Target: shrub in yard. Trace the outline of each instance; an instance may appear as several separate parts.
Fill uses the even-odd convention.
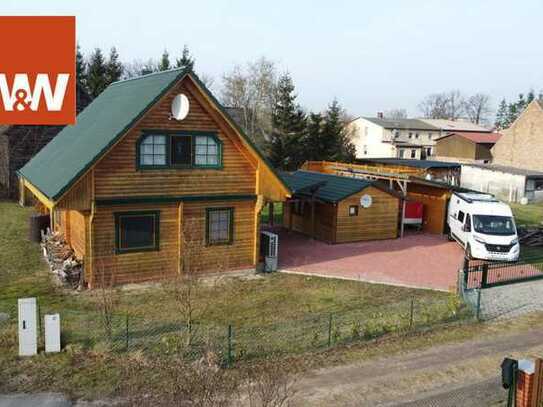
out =
[[[382,334],[383,330],[380,321],[378,321],[374,319],[369,319],[364,326],[364,336],[369,339],[374,338]]]
[[[354,340],[360,339],[362,336],[362,329],[361,325],[359,321],[353,321],[351,325],[351,338]]]

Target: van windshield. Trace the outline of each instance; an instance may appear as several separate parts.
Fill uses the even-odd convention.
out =
[[[484,234],[493,235],[513,235],[516,233],[514,223],[512,218],[505,216],[483,215],[473,215],[473,225],[476,232]]]

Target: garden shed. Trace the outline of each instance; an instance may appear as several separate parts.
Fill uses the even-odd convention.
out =
[[[389,239],[398,237],[398,226],[400,210],[400,194],[379,182],[321,173],[312,171],[299,170],[292,173],[283,173],[282,177],[294,194],[285,204],[283,223],[286,228],[329,243],[339,243],[368,240]]]

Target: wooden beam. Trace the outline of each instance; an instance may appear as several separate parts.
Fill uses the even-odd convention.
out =
[[[268,223],[272,228],[274,225],[274,205],[273,201],[270,201],[268,205],[268,213],[269,211],[268,219]]]
[[[55,202],[49,199],[49,198],[33,185],[25,179],[23,179],[23,183],[24,187],[31,191],[34,196],[45,206],[50,210],[55,206]]]

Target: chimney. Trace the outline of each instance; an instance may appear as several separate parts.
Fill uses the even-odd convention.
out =
[[[379,119],[383,119],[384,118],[384,114],[383,112],[379,112],[378,111],[377,116]]]

